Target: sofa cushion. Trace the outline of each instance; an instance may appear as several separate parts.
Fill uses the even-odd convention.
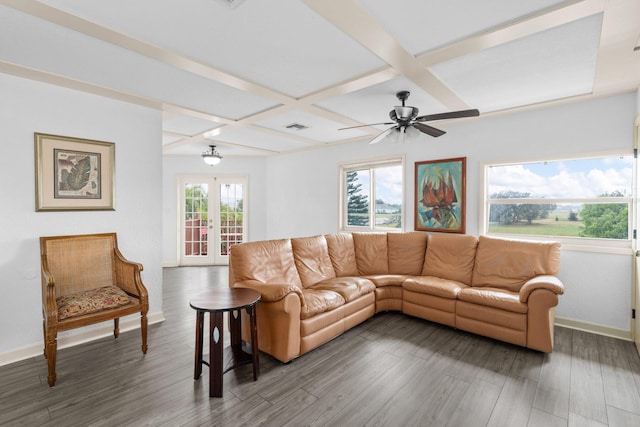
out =
[[[230,264],[236,281],[240,282],[248,280],[255,280],[263,283],[288,284],[301,287],[301,282],[296,269],[290,239],[249,242],[233,245],[230,255]]]
[[[523,314],[527,312],[528,308],[527,304],[520,302],[519,293],[496,288],[489,288],[468,287],[459,291],[458,296],[459,300],[481,305]]]
[[[364,277],[373,282],[376,287],[398,286],[402,286],[402,283],[407,279],[414,276],[405,275],[391,274],[381,274],[377,275],[369,275]]]
[[[559,270],[560,256],[560,242],[540,242],[511,240],[480,236],[476,256],[471,285],[475,287],[493,287],[517,292],[526,281],[536,276],[545,275],[556,276]]]
[[[463,283],[451,280],[430,276],[422,276],[409,278],[403,282],[402,287],[407,290],[441,297],[445,298],[456,299],[461,290],[470,287]]]
[[[359,275],[364,275],[389,274],[388,264],[387,233],[352,233],[354,242],[355,254]]]
[[[328,247],[329,256],[331,260],[335,273],[337,277],[348,276],[358,276],[358,270],[356,262],[354,244],[352,234],[348,233],[339,233],[333,234],[325,235]]]
[[[376,287],[372,281],[359,277],[340,277],[323,281],[311,287],[310,289],[321,290],[327,290],[335,292],[341,295],[347,303],[348,302],[353,301],[361,296],[374,291]]]
[[[388,261],[389,274],[393,274],[410,275],[417,276],[421,274],[427,243],[427,234],[422,232],[410,232],[406,233],[387,233]]]
[[[296,238],[291,239],[292,248],[296,267],[303,287],[308,287],[324,280],[331,279],[336,277],[329,254],[326,240],[324,236],[312,236],[314,237]]]
[[[306,319],[312,317],[317,314],[332,310],[344,305],[345,301],[343,297],[336,292],[326,290],[304,289],[302,291],[304,302],[301,308],[301,318]]]
[[[470,235],[438,233],[431,233],[428,237],[426,254],[422,271],[422,276],[433,276],[456,281],[469,285],[471,284],[477,245],[478,241],[477,237]]]

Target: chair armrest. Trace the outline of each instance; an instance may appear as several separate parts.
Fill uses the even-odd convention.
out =
[[[246,281],[237,282],[232,285],[232,287],[239,288],[248,288],[260,292],[261,296],[261,301],[271,302],[280,300],[284,298],[289,294],[294,293],[298,295],[301,301],[302,305],[304,305],[304,298],[300,288],[292,284],[277,284],[265,283],[254,280],[244,280]]]
[[[42,285],[43,319],[47,325],[51,325],[57,323],[58,317],[58,311],[55,288],[55,278],[49,270],[48,263],[46,255],[41,255],[41,275]]]
[[[531,293],[538,289],[546,289],[558,295],[564,294],[564,285],[557,277],[549,275],[541,275],[528,280],[521,288],[519,294],[519,298],[521,302],[526,303],[528,300]]]
[[[140,273],[143,271],[143,265],[139,263],[127,260],[117,248],[114,248],[115,278],[116,285],[120,287],[126,292],[139,298],[142,303],[146,303],[148,306],[148,292],[142,281]]]
[[[119,250],[118,248],[114,248],[115,256],[116,263],[120,263],[131,266],[131,267],[135,269],[139,272],[143,271],[143,265],[139,263],[130,261],[125,258]]]

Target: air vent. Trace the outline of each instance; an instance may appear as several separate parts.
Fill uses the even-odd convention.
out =
[[[298,123],[293,123],[284,127],[288,128],[287,129],[299,131],[306,129],[309,127]]]
[[[218,0],[218,1],[226,6],[231,9],[233,9],[237,8],[240,4],[244,2],[246,0]]]

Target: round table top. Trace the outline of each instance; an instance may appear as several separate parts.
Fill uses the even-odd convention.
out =
[[[251,306],[255,304],[261,297],[259,292],[251,289],[241,288],[221,288],[202,292],[193,297],[190,301],[190,307],[197,310],[212,311],[227,311],[239,309]]]

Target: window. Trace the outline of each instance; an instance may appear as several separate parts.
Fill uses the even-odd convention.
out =
[[[352,231],[403,231],[403,187],[404,163],[402,158],[394,158],[363,163],[344,164],[340,168],[340,181],[341,185],[340,198],[340,229]]]
[[[581,244],[597,241],[599,245],[618,242],[630,246],[632,191],[634,159],[630,153],[594,157],[504,164],[485,164],[485,194],[484,225],[486,234],[551,236],[555,239]]]

